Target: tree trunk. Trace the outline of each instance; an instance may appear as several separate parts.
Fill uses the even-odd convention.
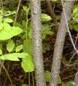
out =
[[[40,15],[41,11],[40,6],[41,8],[40,1],[41,0],[30,0],[31,2],[31,18],[32,22],[33,36],[33,40],[32,38],[33,44],[33,53],[34,61],[36,69],[35,72],[36,82],[36,86],[45,86],[46,84],[45,85],[44,72],[43,63],[42,50],[42,45],[41,32],[41,28]]]
[[[50,86],[57,86],[58,82],[58,77],[59,75],[61,62],[63,49],[64,42],[67,30],[66,29],[66,25],[64,15],[62,11],[61,22],[62,23],[60,23],[57,35],[55,45],[54,51],[53,60],[51,71],[52,81],[51,79]],[[75,0],[71,1],[67,0],[66,1],[64,5],[64,9],[66,10],[67,20],[69,20],[70,19],[71,9],[73,5],[74,1]]]

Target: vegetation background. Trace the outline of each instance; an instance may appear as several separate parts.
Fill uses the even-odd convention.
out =
[[[78,43],[78,1],[74,2],[74,0],[68,1],[70,0],[66,0],[64,3],[63,0],[42,0],[44,1],[36,0],[0,0],[0,61],[0,86],[45,86],[45,82],[46,84],[46,86],[49,86],[49,82],[51,86],[74,86],[72,85],[77,83],[74,81],[78,67],[78,49],[77,51]],[[58,72],[59,70],[60,72],[60,73]]]

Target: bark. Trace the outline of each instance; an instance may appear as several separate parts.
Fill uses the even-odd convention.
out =
[[[30,0],[31,2],[31,18],[32,22],[33,36],[33,40],[32,38],[33,44],[33,53],[34,61],[36,69],[35,72],[36,82],[36,86],[45,86],[44,72],[43,63],[42,50],[42,45],[41,32],[41,28],[40,15],[41,11],[40,6],[41,8],[40,1],[41,0]]]
[[[74,82],[74,86],[78,86],[78,70],[75,76]]]
[[[51,73],[52,79],[50,83],[50,86],[57,86],[58,82],[58,77],[59,75],[61,62],[63,49],[64,42],[67,30],[66,29],[65,18],[63,13],[62,11],[61,21],[59,26],[57,35],[54,49],[53,60],[51,71]],[[75,0],[71,1],[66,0],[64,7],[65,11],[66,9],[66,13],[67,17],[66,15],[68,21],[70,18],[71,11],[74,1]]]

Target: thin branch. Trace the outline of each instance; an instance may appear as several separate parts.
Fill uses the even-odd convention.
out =
[[[61,0],[62,5],[63,9],[63,12],[66,25],[67,31],[69,35],[72,45],[76,53],[78,54],[78,51],[73,40],[69,27],[67,18],[66,11],[64,7],[63,0]]]
[[[69,61],[70,64],[72,60],[77,53],[73,51],[73,53]],[[77,34],[75,42],[75,46],[76,46],[78,38],[78,34]]]
[[[18,6],[16,12],[15,18],[14,21],[14,25],[17,20],[18,13],[20,8],[21,2],[23,0],[19,0]]]
[[[4,69],[7,76],[11,84],[11,86],[13,86],[13,84],[10,76],[7,70],[4,65],[3,63],[2,68]]]

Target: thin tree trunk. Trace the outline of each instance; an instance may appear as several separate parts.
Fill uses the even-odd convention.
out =
[[[64,42],[67,30],[66,29],[66,25],[64,15],[62,11],[61,22],[62,23],[60,23],[57,35],[55,45],[54,51],[53,60],[51,71],[52,81],[51,79],[50,86],[57,86],[58,82],[58,77],[59,75],[61,62],[63,49]],[[75,0],[71,1],[67,0],[66,1],[64,5],[65,11],[66,9],[67,20],[71,19],[70,18],[71,11],[74,1]]]
[[[44,72],[43,63],[42,50],[42,45],[41,32],[41,28],[40,15],[41,11],[40,6],[41,8],[40,1],[41,0],[30,0],[31,2],[31,18],[32,22],[33,34],[33,40],[32,38],[33,44],[33,55],[36,68],[35,72],[36,82],[36,86],[45,86],[46,84],[45,85]]]

